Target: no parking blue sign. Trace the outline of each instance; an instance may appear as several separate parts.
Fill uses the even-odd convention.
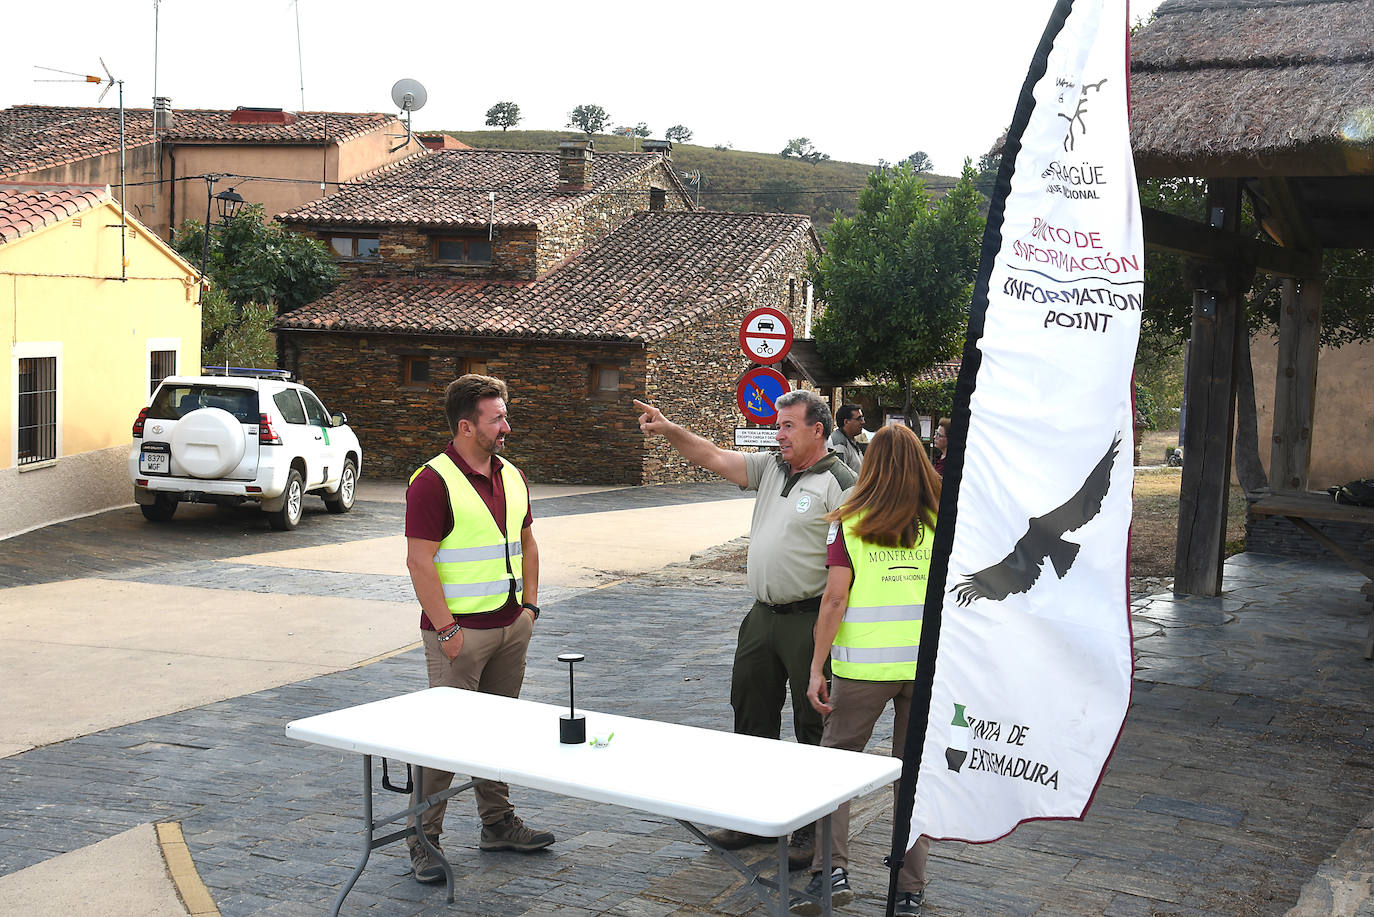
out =
[[[775,423],[777,416],[777,410],[775,406],[777,399],[790,390],[789,383],[781,373],[770,367],[763,366],[751,369],[742,376],[737,386],[737,404],[747,419],[756,424],[769,425]]]

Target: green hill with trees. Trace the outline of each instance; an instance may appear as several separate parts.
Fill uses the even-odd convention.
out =
[[[857,213],[859,194],[875,165],[822,159],[814,162],[778,153],[761,153],[675,142],[672,153],[672,167],[703,208],[739,212],[762,211],[808,214],[818,228],[829,226],[837,210],[848,217]],[[571,128],[558,131],[536,130],[443,131],[469,146],[485,149],[556,150],[561,140],[585,135]],[[639,138],[597,133],[593,135],[597,152],[639,150]],[[932,196],[940,196],[955,184],[957,179],[927,172],[923,177]],[[692,176],[700,176],[699,186]]]

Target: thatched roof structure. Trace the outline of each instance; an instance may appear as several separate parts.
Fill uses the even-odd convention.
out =
[[[1190,461],[1182,486],[1174,589],[1183,594],[1220,594],[1236,386],[1244,371],[1244,294],[1256,270],[1285,279],[1277,361],[1270,474],[1276,492],[1304,491],[1308,480],[1323,284],[1303,282],[1320,276],[1324,249],[1374,247],[1374,0],[1166,0],[1150,24],[1133,37],[1131,60],[1132,137],[1137,173],[1143,177],[1193,177],[1207,179],[1208,219],[1203,223],[1143,208],[1146,244],[1189,255],[1185,271],[1197,290],[1188,374],[1189,412],[1184,444]],[[1252,206],[1268,239],[1252,239],[1239,225],[1243,198]]]
[[[1132,137],[1139,170],[1146,175],[1240,176],[1374,174],[1374,0],[1169,0],[1157,9],[1155,21],[1132,38]]]
[[[1305,249],[1374,246],[1374,109],[1374,0],[1168,0],[1157,9],[1155,19],[1132,38],[1132,136],[1137,172],[1146,177],[1241,178],[1251,194],[1288,226],[1284,244]]]

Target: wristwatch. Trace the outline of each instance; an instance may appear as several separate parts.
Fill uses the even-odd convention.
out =
[[[537,621],[540,615],[540,606],[527,602],[523,602],[521,607],[531,611],[532,613],[533,619]]]

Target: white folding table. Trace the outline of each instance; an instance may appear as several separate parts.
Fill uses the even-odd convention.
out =
[[[901,762],[896,759],[582,710],[589,738],[615,736],[606,747],[560,744],[559,718],[568,708],[442,687],[413,693],[290,722],[285,730],[288,737],[364,755],[364,833],[362,858],[333,905],[335,916],[366,865],[371,851],[416,832],[408,827],[380,836],[377,829],[402,820],[472,785],[471,781],[422,799],[416,774],[410,807],[380,820],[372,812],[372,756],[377,755],[408,763],[619,806],[676,819],[735,868],[779,917],[789,911],[788,834],[819,819],[818,838],[828,875],[832,812],[841,804],[892,782],[900,775]],[[697,823],[777,838],[777,878],[764,877],[742,859],[712,843]],[[431,849],[445,871],[449,902],[453,901],[452,867]],[[830,883],[823,883],[822,912],[830,914]]]

